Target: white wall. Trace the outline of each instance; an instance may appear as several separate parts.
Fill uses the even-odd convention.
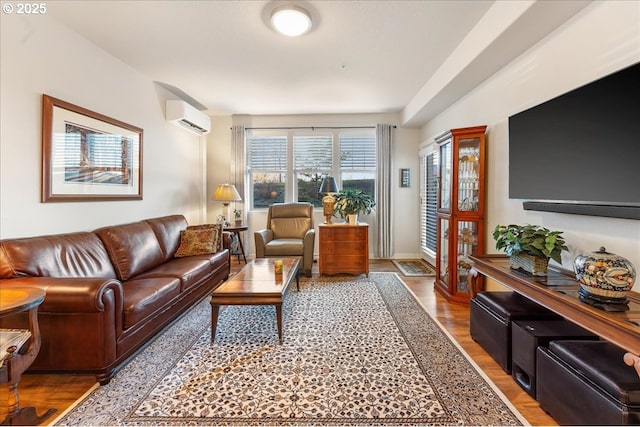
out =
[[[417,232],[419,223],[418,174],[419,161],[416,149],[420,140],[419,129],[398,128],[395,129],[392,168],[393,236],[394,258],[419,258],[419,236]],[[216,185],[229,181],[230,177],[231,147],[231,138],[230,127],[234,124],[240,124],[246,127],[341,126],[374,126],[378,123],[397,124],[401,118],[395,114],[348,114],[344,115],[297,115],[275,116],[255,116],[243,115],[230,117],[213,117],[215,130],[208,137],[208,196],[212,195]],[[248,211],[249,232],[245,233],[245,249],[251,256],[255,255],[253,232],[266,226],[266,210]],[[412,172],[412,188],[399,188],[399,168],[410,168]],[[218,214],[223,212],[221,203],[209,200],[208,207],[208,221],[215,221]],[[321,209],[315,209],[314,222],[315,226],[325,221]],[[370,235],[370,247],[373,254],[375,241]],[[317,237],[315,254],[317,250]]]
[[[184,214],[190,223],[204,222],[204,208],[205,139],[164,121],[164,100],[173,96],[158,87],[148,78],[68,29],[47,15],[35,16],[0,14],[1,29],[0,172],[0,237],[5,238],[95,229],[100,226],[128,222],[140,219],[176,213]],[[41,99],[43,93],[133,125],[143,129],[143,201],[130,201],[70,203],[41,203]]]
[[[594,2],[575,17],[511,63],[448,109],[431,120],[422,130],[423,139],[431,138],[446,129],[484,124],[488,125],[488,187],[486,226],[486,249],[488,253],[497,253],[491,233],[496,224],[519,223],[537,224],[563,232],[571,252],[563,254],[563,267],[571,269],[576,255],[597,250],[604,245],[607,250],[627,258],[640,270],[640,221],[634,220],[528,211],[522,210],[522,202],[508,199],[508,116],[545,101],[608,74],[640,61],[640,2],[632,1]],[[542,152],[540,158],[531,160],[545,161]],[[640,290],[639,280],[633,290]],[[621,185],[636,185],[639,183],[621,183]]]

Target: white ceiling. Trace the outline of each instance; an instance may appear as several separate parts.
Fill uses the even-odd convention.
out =
[[[314,24],[310,32],[300,38],[290,38],[278,34],[268,26],[271,10],[284,3],[279,1],[148,1],[57,1],[48,3],[46,12],[132,67],[212,114],[299,114],[404,112],[407,125],[419,125],[508,62],[585,6],[588,2],[448,0],[374,1],[294,1],[310,12]],[[443,68],[457,58],[464,61],[442,79]],[[460,52],[471,40],[483,42],[472,52]],[[502,27],[497,35],[487,35],[487,26]]]

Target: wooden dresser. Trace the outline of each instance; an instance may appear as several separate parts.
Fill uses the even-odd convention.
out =
[[[369,271],[368,244],[368,224],[362,223],[355,225],[342,224],[319,224],[319,269],[320,275],[327,274],[347,273],[356,274],[364,273],[368,276]]]

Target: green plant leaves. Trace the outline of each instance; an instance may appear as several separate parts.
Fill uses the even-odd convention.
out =
[[[561,252],[568,249],[563,238],[561,236],[562,232],[558,231],[552,231],[546,228],[535,225],[515,225],[511,224],[506,226],[502,225],[497,225],[492,234],[496,242],[496,249],[504,249],[505,253],[510,256],[520,253],[524,253],[536,256],[550,258],[561,264]]]

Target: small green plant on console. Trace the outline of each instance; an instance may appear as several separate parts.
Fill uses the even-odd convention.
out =
[[[503,249],[507,255],[511,256],[523,253],[538,257],[550,258],[560,264],[562,263],[561,254],[563,250],[568,250],[565,241],[561,235],[562,231],[552,231],[546,228],[536,225],[497,225],[493,232],[493,237],[496,241],[496,249]]]

